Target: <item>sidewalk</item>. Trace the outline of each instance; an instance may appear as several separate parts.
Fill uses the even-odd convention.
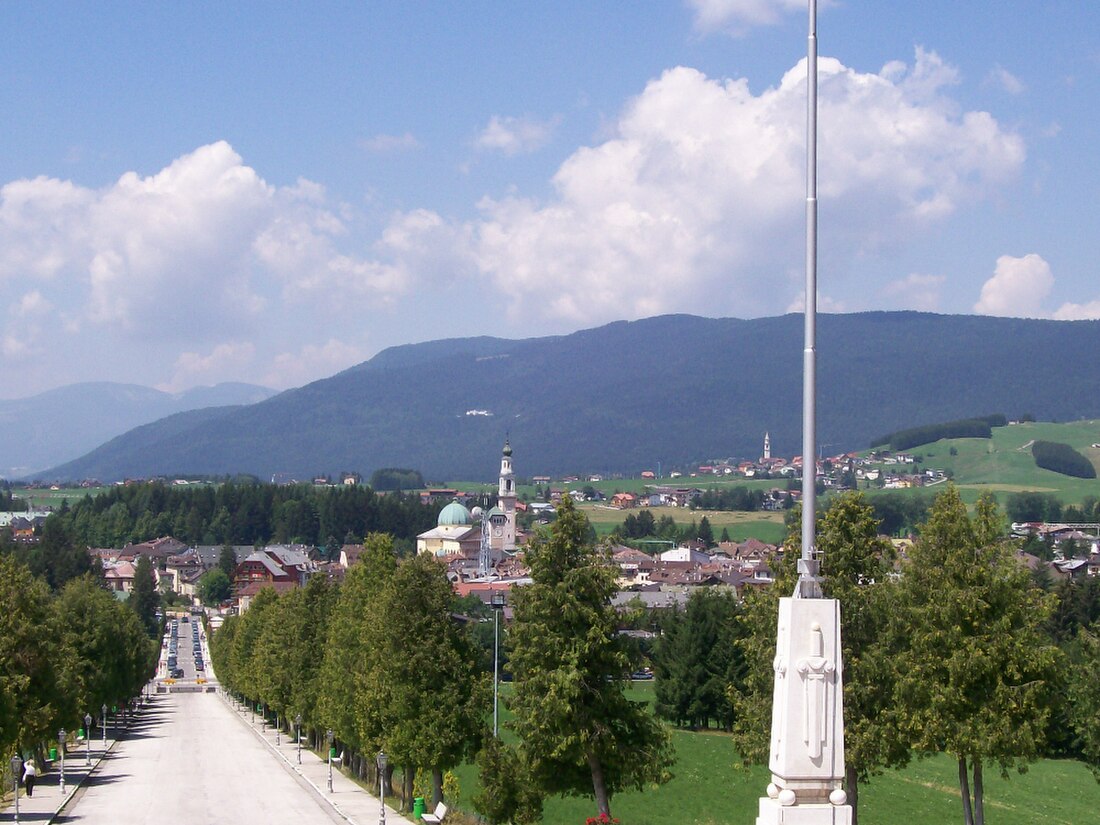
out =
[[[296,739],[292,735],[280,735],[280,744],[276,745],[276,731],[270,726],[263,723],[259,715],[253,717],[247,705],[237,705],[219,689],[219,696],[228,708],[292,770],[301,776],[319,796],[329,803],[336,812],[351,825],[373,825],[380,821],[380,807],[378,799],[340,771],[334,762],[332,773],[333,789],[331,793],[327,790],[328,776],[328,762],[303,745],[301,752],[301,764],[298,764]],[[420,823],[397,812],[387,804],[385,818],[387,825],[420,825]]]
[[[25,788],[19,787],[19,823],[50,823],[104,759],[109,755],[117,740],[107,737],[105,750],[102,739],[92,737],[90,755],[84,744],[70,748],[65,758],[65,792],[63,796],[60,787],[60,761],[52,763],[49,770],[39,775],[31,797],[26,796]],[[15,822],[14,798],[9,798],[5,808],[0,814],[0,822]]]

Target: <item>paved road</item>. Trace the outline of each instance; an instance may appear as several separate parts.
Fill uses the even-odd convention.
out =
[[[139,722],[118,742],[55,822],[88,825],[174,825],[181,822],[202,825],[262,823],[266,825],[327,825],[344,821],[266,746],[217,695],[204,693],[158,694]]]

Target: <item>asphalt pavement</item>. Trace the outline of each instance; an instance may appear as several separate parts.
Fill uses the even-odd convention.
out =
[[[327,801],[343,820],[354,825],[364,825],[381,822],[379,799],[335,767],[332,771],[332,792],[327,791],[329,772],[328,761],[304,746],[300,751],[302,764],[298,764],[298,748],[294,737],[283,733],[277,736],[273,726],[267,725],[245,705],[238,704],[218,693],[227,707],[241,720],[277,759],[303,779],[317,795]],[[413,820],[397,812],[387,804],[385,818],[386,825],[416,825]]]
[[[60,759],[50,765],[50,770],[40,772],[34,787],[33,796],[28,797],[23,786],[19,787],[18,818],[19,823],[52,823],[58,811],[76,795],[80,788],[88,784],[90,775],[94,774],[100,763],[116,745],[116,740],[113,736],[106,739],[105,747],[102,739],[94,737],[87,743],[83,742],[69,748],[64,761],[65,788],[63,794],[60,783]],[[14,797],[9,796],[6,807],[0,814],[0,822],[16,822]]]
[[[378,799],[335,768],[332,774],[332,792],[328,791],[328,762],[307,748],[301,749],[301,765],[294,737],[280,734],[220,693],[205,693],[205,686],[176,684],[177,692],[155,693],[138,714],[102,747],[102,740],[92,737],[90,754],[83,745],[70,750],[65,761],[66,793],[60,793],[58,764],[43,772],[30,799],[20,788],[19,823],[78,823],[86,825],[160,825],[173,823],[293,825],[378,824],[382,818]],[[414,825],[387,805],[384,818],[388,825]],[[0,812],[0,822],[15,822],[14,804]]]

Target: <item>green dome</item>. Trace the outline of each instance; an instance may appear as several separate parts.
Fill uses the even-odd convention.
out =
[[[443,508],[438,517],[437,526],[460,525],[467,525],[471,523],[471,515],[468,509],[457,501],[453,501]]]

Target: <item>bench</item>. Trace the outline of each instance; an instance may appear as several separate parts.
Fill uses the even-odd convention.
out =
[[[422,817],[422,821],[431,825],[439,825],[443,820],[447,813],[447,807],[443,802],[439,802],[432,813],[424,814]]]

